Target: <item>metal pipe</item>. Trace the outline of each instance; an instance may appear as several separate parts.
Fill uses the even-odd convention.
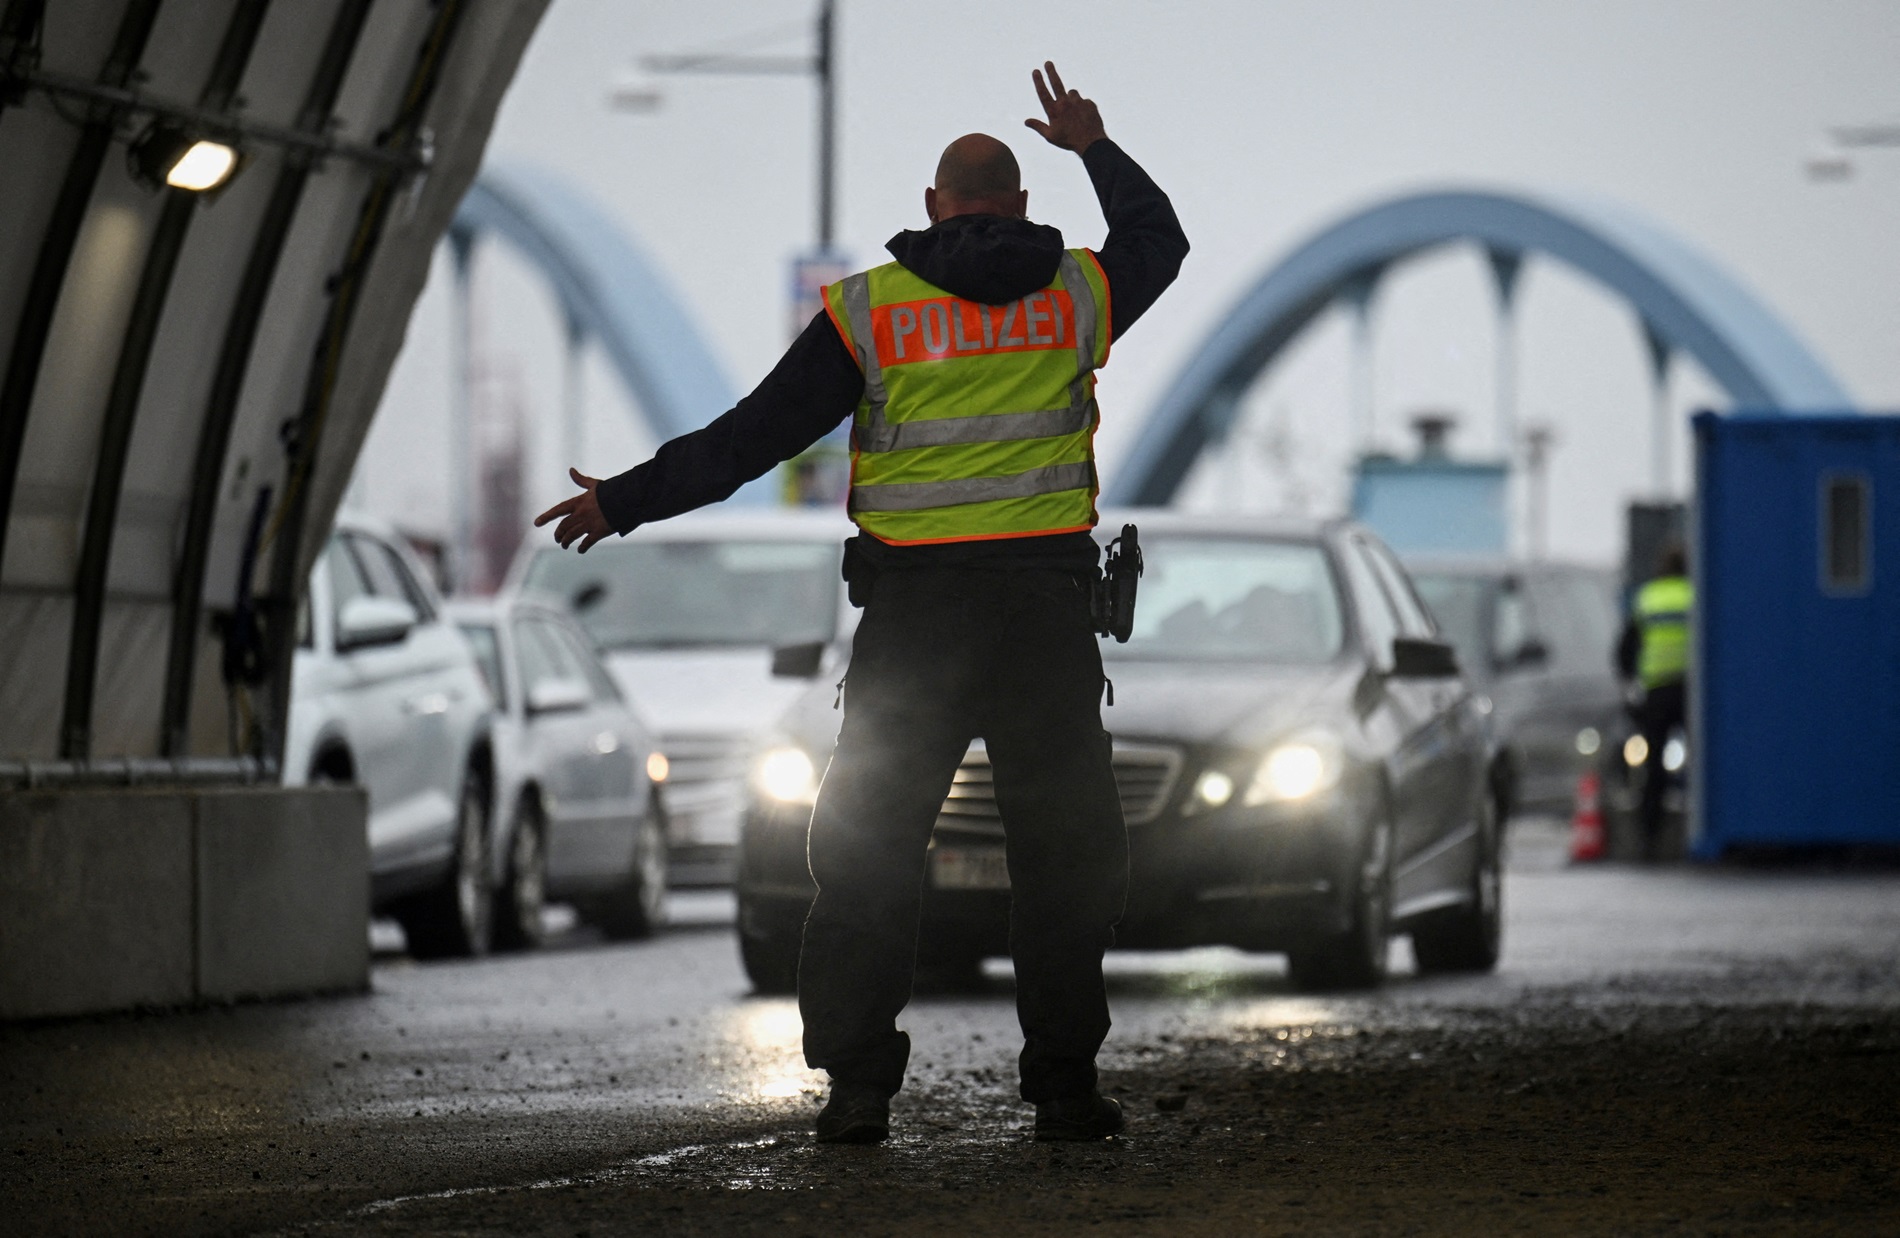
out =
[[[585,408],[584,391],[585,331],[576,318],[569,314],[566,319],[566,326],[562,394],[563,420],[563,452],[569,466],[579,468],[585,459]]]
[[[189,750],[189,728],[205,576],[223,472],[239,398],[271,285],[312,166],[295,160],[282,167],[254,239],[229,316],[200,431],[179,562],[174,578],[173,603],[160,750],[167,757],[181,757]],[[366,22],[371,0],[349,0],[338,9],[297,121],[299,129],[325,131]]]
[[[1669,382],[1673,351],[1671,346],[1646,319],[1643,323],[1644,338],[1651,366],[1651,491],[1658,500],[1666,500],[1673,490]]]
[[[0,761],[0,787],[18,790],[73,786],[197,783],[204,784],[252,784],[276,781],[276,765],[250,757],[220,758],[195,757],[174,759],[120,758],[102,760]]]
[[[1517,409],[1517,343],[1515,325],[1515,290],[1522,263],[1521,255],[1510,250],[1486,249],[1497,292],[1495,410],[1497,450],[1500,457],[1509,460],[1515,453]]]
[[[225,110],[225,105],[193,106],[164,100],[136,89],[105,86],[81,77],[49,70],[0,70],[0,88],[25,89],[107,105],[124,114],[146,114],[180,123],[196,131],[253,144],[277,146],[309,159],[339,157],[393,172],[411,174],[426,171],[429,165],[428,147],[390,148],[353,142],[318,133],[246,119]]]
[[[821,0],[818,18],[816,69],[819,86],[819,190],[818,249],[821,254],[828,254],[833,246],[835,215],[835,142],[836,138],[834,56],[835,0]]]
[[[116,117],[110,113],[94,116],[83,128],[43,236],[17,326],[4,380],[0,380],[0,567],[3,563],[14,490],[37,380],[64,281],[102,164],[113,137]],[[160,0],[133,0],[122,17],[111,53],[100,75],[104,84],[118,86],[131,79],[155,22]]]
[[[127,324],[103,415],[74,588],[60,754],[69,760],[90,756],[94,692],[112,547],[127,461],[144,381],[172,280],[200,197],[195,191],[169,189],[155,230]],[[234,94],[253,50],[269,0],[246,0],[234,9],[202,95],[208,103],[222,106]]]
[[[449,553],[449,583],[452,591],[467,590],[472,574],[474,531],[473,498],[473,374],[471,265],[474,234],[459,229],[449,235],[454,270],[451,297],[449,468],[451,523]]]

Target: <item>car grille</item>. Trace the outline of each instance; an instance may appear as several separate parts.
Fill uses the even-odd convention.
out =
[[[1112,763],[1125,821],[1129,825],[1143,825],[1156,819],[1164,808],[1183,760],[1180,750],[1166,746],[1117,742],[1114,746]],[[996,801],[992,770],[983,740],[973,743],[955,774],[951,789],[940,811],[936,827],[969,833],[1002,834],[1003,825]]]
[[[672,842],[676,845],[735,845],[744,808],[749,738],[741,733],[675,733],[661,736],[658,744],[668,761],[665,795]]]

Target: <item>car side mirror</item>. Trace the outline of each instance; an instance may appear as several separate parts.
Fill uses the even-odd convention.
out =
[[[526,697],[526,707],[529,715],[536,715],[577,710],[586,707],[591,701],[592,695],[588,685],[581,680],[569,678],[554,678],[537,681],[529,690]]]
[[[338,611],[335,644],[340,653],[366,647],[395,644],[403,642],[420,620],[416,610],[407,601],[370,595],[360,595],[347,600]]]
[[[1535,638],[1527,638],[1507,660],[1507,665],[1512,668],[1521,669],[1532,669],[1547,666],[1550,661],[1550,651],[1543,642]]]
[[[1390,674],[1396,678],[1444,678],[1457,676],[1459,672],[1455,651],[1449,643],[1425,638],[1395,637],[1392,644],[1393,665]]]
[[[579,587],[573,594],[570,600],[570,607],[575,614],[584,614],[604,601],[608,592],[605,584],[598,580],[591,580]]]
[[[820,675],[826,645],[821,640],[778,647],[772,651],[771,673],[774,677],[814,679]]]

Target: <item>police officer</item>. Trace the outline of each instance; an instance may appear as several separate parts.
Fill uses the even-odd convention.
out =
[[[1693,587],[1687,576],[1687,556],[1680,543],[1671,543],[1659,557],[1659,573],[1637,591],[1618,651],[1619,670],[1625,678],[1636,678],[1644,691],[1637,717],[1647,748],[1640,816],[1646,854],[1654,856],[1660,840],[1667,775],[1663,762],[1669,737],[1686,726],[1686,677],[1688,668],[1690,615],[1693,603]]]
[[[854,640],[840,737],[814,808],[807,853],[818,891],[805,927],[798,980],[806,1059],[833,1083],[816,1128],[820,1142],[874,1142],[887,1137],[889,1099],[902,1085],[910,1043],[894,1022],[910,997],[929,835],[969,742],[985,738],[1005,827],[1012,900],[1010,935],[1023,1037],[1021,1095],[1036,1106],[1037,1139],[1097,1140],[1122,1129],[1120,1106],[1098,1093],[1094,1060],[1110,1023],[1100,961],[1126,897],[1126,839],[1099,704],[1105,679],[1089,613],[1088,584],[1097,572],[1094,370],[1173,279],[1189,247],[1166,195],[1105,133],[1098,109],[1046,67],[1031,75],[1046,117],[1025,122],[1049,142],[1082,156],[1109,225],[1100,251],[1065,247],[1057,229],[1029,221],[1016,158],[1000,140],[976,133],[950,143],[923,198],[930,228],[899,233],[887,246],[895,260],[826,288],[825,306],[757,390],[705,428],[664,444],[651,461],[606,481],[571,473],[584,492],[543,513],[561,545],[586,550],[602,538],[724,498],[852,417],[850,514],[861,532],[846,544],[846,576],[865,613]]]

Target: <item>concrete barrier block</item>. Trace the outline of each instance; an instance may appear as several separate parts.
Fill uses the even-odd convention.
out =
[[[191,1001],[194,995],[193,824],[191,801],[175,792],[66,791],[0,793],[0,1018],[42,1017]]]
[[[369,864],[365,824],[367,808],[364,793],[354,787],[205,789],[196,793],[198,832],[198,997],[209,1000],[365,989],[369,983]]]

